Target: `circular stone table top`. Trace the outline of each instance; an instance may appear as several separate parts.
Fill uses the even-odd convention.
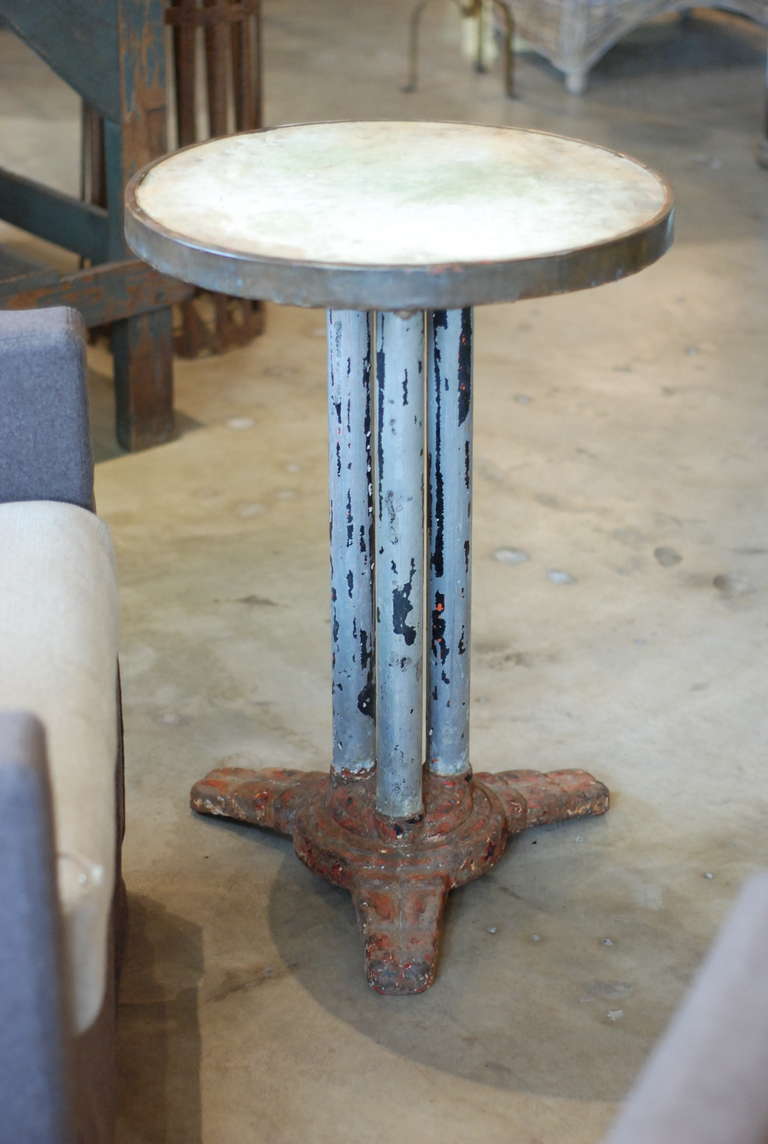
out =
[[[298,305],[361,309],[443,309],[565,292],[599,285],[638,271],[662,255],[672,238],[672,198],[667,184],[646,166],[610,150],[550,134],[502,127],[412,122],[346,122],[287,126],[236,135],[194,145],[149,165],[132,179],[127,191],[126,235],[135,253],[160,271],[197,285],[235,295]]]

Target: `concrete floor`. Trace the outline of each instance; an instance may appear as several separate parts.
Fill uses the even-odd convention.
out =
[[[586,766],[610,784],[614,805],[607,818],[524,834],[492,876],[453,895],[439,981],[426,996],[394,1001],[367,992],[350,901],[303,869],[283,839],[226,823],[192,818],[185,804],[190,783],[220,761],[325,768],[329,738],[323,314],[270,308],[266,336],[225,358],[177,364],[180,439],[143,455],[121,456],[112,441],[108,358],[94,349],[93,403],[99,507],[113,529],[121,572],[128,795],[125,864],[133,918],[120,1012],[121,1144],[388,1144],[392,1139],[495,1144],[591,1144],[598,1139],[677,1002],[745,875],[768,862],[765,783],[768,544],[764,493],[768,416],[765,388],[766,172],[753,165],[752,147],[759,130],[763,36],[744,20],[703,13],[684,29],[675,19],[646,26],[621,43],[596,69],[586,98],[567,96],[554,72],[529,56],[519,60],[519,101],[504,100],[498,75],[478,77],[459,56],[450,16],[433,11],[421,93],[402,95],[404,1],[351,6],[340,0],[266,2],[268,121],[386,116],[508,123],[560,131],[632,152],[669,175],[679,200],[678,243],[668,257],[633,280],[588,293],[478,312],[473,748],[477,768]],[[72,184],[75,107],[22,52],[2,38],[15,89],[3,89],[8,142],[16,167]],[[495,556],[503,548],[522,549],[530,559],[509,565]],[[569,572],[573,583],[554,583],[551,570]]]

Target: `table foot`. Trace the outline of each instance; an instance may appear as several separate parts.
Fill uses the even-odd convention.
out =
[[[510,836],[532,826],[606,812],[609,798],[607,788],[585,771],[515,771],[446,777],[424,772],[424,813],[411,820],[386,818],[376,813],[376,774],[341,776],[279,769],[259,771],[223,767],[212,772],[192,788],[191,805],[198,813],[223,816],[291,835],[297,855],[309,868],[352,894],[364,943],[366,977],[373,990],[386,995],[407,995],[425,991],[434,982],[445,904],[449,891],[492,870],[503,854]]]
[[[424,992],[434,982],[446,902],[451,885],[447,877],[430,878],[419,873],[409,875],[407,869],[386,877],[363,876],[356,878],[351,891],[363,940],[366,978],[371,988],[384,995],[406,995]]]

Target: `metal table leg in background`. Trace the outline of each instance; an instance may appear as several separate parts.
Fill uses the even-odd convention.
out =
[[[435,978],[444,905],[449,891],[489,871],[504,853],[510,835],[535,825],[607,810],[608,790],[584,771],[513,771],[472,776],[469,747],[472,464],[472,311],[468,310],[376,315],[375,408],[372,412],[371,314],[347,311],[329,313],[329,450],[333,672],[333,747],[330,773],[232,768],[216,769],[192,789],[192,806],[201,813],[221,815],[291,834],[297,854],[312,869],[351,893],[363,934],[367,982],[379,992],[398,995],[424,991]],[[425,443],[427,450],[426,537],[424,495]],[[426,713],[422,700],[426,633]]]
[[[504,80],[506,94],[510,98],[515,98],[514,62],[514,16],[508,0],[492,0],[492,7],[500,16],[503,26]],[[411,12],[409,27],[408,50],[408,77],[402,90],[407,94],[418,91],[419,57],[419,42],[422,17],[431,0],[419,0]],[[477,26],[475,69],[478,73],[485,74],[489,71],[485,59],[485,26],[486,14],[483,0],[452,0],[461,18],[475,18]]]
[[[759,165],[768,169],[768,51],[766,55],[764,78],[764,99],[763,130],[757,145],[756,158]]]

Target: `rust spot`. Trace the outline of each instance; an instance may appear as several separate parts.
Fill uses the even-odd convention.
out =
[[[449,891],[491,870],[504,853],[510,835],[536,825],[607,811],[609,794],[604,786],[584,771],[535,772],[522,771],[443,777],[427,772],[424,781],[424,814],[413,820],[388,820],[376,813],[376,773],[357,775],[311,773],[282,769],[252,771],[241,768],[219,768],[193,787],[192,806],[201,814],[224,816],[291,834],[298,857],[311,869],[352,893],[364,941],[367,981],[379,993],[399,995],[422,992],[432,984],[436,969],[444,909]]]

